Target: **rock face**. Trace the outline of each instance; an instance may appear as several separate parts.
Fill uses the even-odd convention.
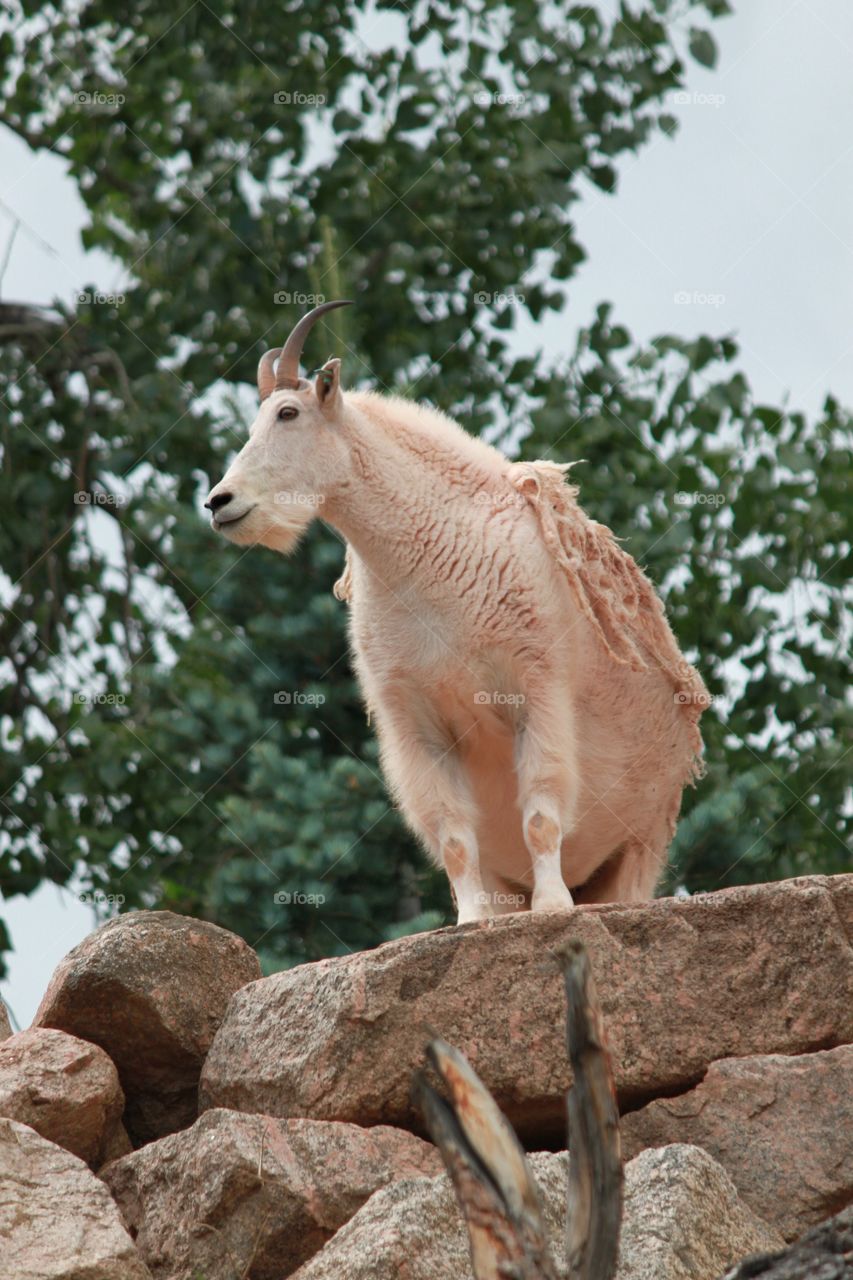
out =
[[[436,1149],[405,1131],[305,1120],[280,1121],[263,1116],[214,1109],[204,1114],[191,1129],[163,1139],[111,1164],[100,1173],[116,1200],[124,1220],[155,1280],[188,1280],[202,1274],[206,1280],[234,1280],[235,1276],[261,1280],[282,1280],[319,1249],[378,1189],[398,1179],[437,1174],[444,1166]]]
[[[686,1145],[675,1145],[643,1152],[626,1166],[625,1205],[617,1280],[715,1280],[726,1267],[748,1255],[778,1248],[782,1237],[743,1203],[726,1171],[701,1149]]]
[[[853,1198],[853,1088],[853,1044],[832,1050],[795,1057],[774,1056],[724,1060],[712,1063],[703,1082],[685,1095],[657,1100],[621,1120],[623,1150],[627,1159],[643,1148],[684,1141],[702,1147],[727,1169],[743,1200],[791,1241]]]
[[[0,999],[0,1043],[13,1034],[8,1012],[2,999]]]
[[[27,1126],[8,1119],[0,1119],[0,1265],[5,1280],[150,1280],[150,1275],[124,1228],[118,1210],[106,1189],[78,1158],[45,1139]]]
[[[565,1009],[557,968],[548,964],[549,948],[568,935],[581,939],[589,950],[610,1042],[620,1104],[636,1106],[657,1095],[697,1085],[714,1059],[776,1053],[794,1054],[853,1042],[853,876],[818,876],[676,900],[582,908],[568,916],[526,914],[404,938],[371,951],[303,966],[256,981],[233,998],[206,1060],[200,1086],[200,1108],[219,1106],[275,1115],[419,1126],[408,1096],[412,1070],[421,1063],[426,1024],[463,1052],[528,1145],[552,1145],[564,1134],[564,1092],[570,1080],[564,1037]]]
[[[121,1126],[124,1098],[114,1064],[99,1047],[58,1030],[34,1028],[14,1035],[0,1043],[0,1115],[30,1126],[45,1138],[71,1152],[94,1168],[109,1155],[119,1154],[131,1148]]]
[[[156,1138],[191,1124],[197,1115],[196,1089],[201,1066],[232,992],[261,975],[257,956],[241,939],[215,925],[166,912],[127,912],[107,923],[71,951],[55,972],[34,1020],[34,1026],[58,1028],[101,1046],[115,1062],[126,1097],[125,1124],[135,1144]]]
[[[467,1234],[452,1188],[447,1178],[441,1177],[398,1182],[376,1193],[322,1250],[295,1273],[294,1280],[468,1280],[473,1276]],[[557,1180],[564,1180],[565,1169],[558,1169]],[[558,1155],[545,1158],[558,1162]]]
[[[643,1153],[626,1168],[625,1214],[616,1280],[715,1280],[728,1265],[748,1253],[780,1247],[782,1238],[743,1205],[726,1173],[704,1152],[685,1145]],[[293,1280],[469,1280],[472,1276],[467,1233],[448,1178],[442,1177],[400,1182],[376,1193],[316,1256],[299,1269]],[[530,1157],[530,1165],[539,1186],[559,1274],[565,1275],[563,1235],[565,1229],[567,1156],[541,1154]]]

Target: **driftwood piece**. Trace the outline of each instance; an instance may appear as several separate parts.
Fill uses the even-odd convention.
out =
[[[414,1095],[423,1112],[433,1140],[440,1149],[468,1227],[475,1280],[556,1280],[557,1273],[550,1250],[538,1190],[514,1131],[462,1054],[438,1037],[427,1045],[427,1058],[449,1094],[445,1099],[420,1072],[414,1082]],[[567,1036],[575,1081],[569,1095],[569,1128],[571,1147],[566,1244],[570,1280],[610,1280],[615,1272],[622,1208],[622,1172],[616,1102],[591,970],[583,945],[570,941],[555,954],[564,976],[568,1009]]]
[[[813,1228],[782,1252],[752,1256],[728,1271],[722,1280],[853,1280],[853,1204],[834,1217]]]

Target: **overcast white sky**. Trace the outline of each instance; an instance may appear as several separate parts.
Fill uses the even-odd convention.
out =
[[[682,335],[735,333],[741,346],[741,364],[760,399],[817,412],[827,391],[853,405],[853,77],[853,7],[848,0],[735,0],[740,12],[714,26],[721,54],[716,72],[690,65],[687,100],[671,107],[681,126],[674,140],[661,135],[637,156],[621,160],[618,195],[609,198],[593,191],[574,211],[580,240],[589,258],[569,289],[569,309],[521,335],[557,354],[572,349],[577,327],[588,322],[599,300],[613,300],[619,319],[641,340],[666,331]],[[69,301],[88,282],[112,292],[121,280],[121,270],[102,255],[84,253],[79,239],[86,212],[58,157],[33,154],[6,129],[0,130],[0,261],[15,215],[22,221],[0,289],[2,299],[49,303],[57,294]],[[20,1026],[28,1025],[56,962],[92,928],[91,911],[51,885],[29,899],[15,898],[1,907],[15,944],[10,977],[0,988]]]

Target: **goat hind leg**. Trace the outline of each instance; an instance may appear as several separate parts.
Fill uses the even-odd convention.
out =
[[[561,861],[562,827],[558,807],[552,795],[534,793],[524,806],[522,823],[526,846],[531,856],[534,884],[530,907],[532,911],[570,911],[575,904],[571,893],[563,879]]]
[[[563,879],[561,860],[562,841],[574,825],[577,793],[574,734],[571,719],[566,709],[568,704],[553,697],[529,708],[527,721],[516,742],[516,768],[524,838],[532,863],[533,889],[530,906],[533,911],[570,911],[575,903]],[[556,709],[562,707],[562,716]]]

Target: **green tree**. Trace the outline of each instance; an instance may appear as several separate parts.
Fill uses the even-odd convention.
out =
[[[583,259],[570,210],[591,186],[613,190],[620,156],[674,125],[665,96],[684,83],[688,56],[712,65],[716,48],[701,19],[727,13],[726,0],[622,4],[616,20],[575,5],[390,3],[368,6],[315,3],[276,14],[250,0],[198,3],[182,15],[154,0],[118,14],[105,0],[63,5],[17,0],[0,44],[5,122],[31,145],[65,156],[91,217],[84,238],[126,267],[120,298],[82,297],[74,308],[1,310],[2,503],[3,628],[0,889],[27,894],[45,879],[208,916],[240,931],[271,967],[358,947],[449,919],[449,897],[390,807],[346,657],[344,608],[330,596],[342,549],[330,531],[316,528],[294,560],[221,546],[200,517],[201,496],[245,437],[257,358],[305,309],[304,295],[355,296],[358,307],[329,321],[334,338],[313,337],[308,361],[342,348],[348,380],[426,399],[528,456],[587,459],[577,473],[587,509],[620,533],[663,590],[682,646],[699,661],[717,701],[704,719],[710,775],[688,799],[674,852],[672,880],[700,887],[846,866],[843,768],[845,633],[842,590],[851,552],[843,489],[849,478],[850,417],[829,399],[818,422],[754,403],[730,340],[664,338],[641,350],[602,306],[567,363],[517,351],[516,320],[563,307],[566,282]],[[280,891],[324,896],[322,908],[275,900]]]

